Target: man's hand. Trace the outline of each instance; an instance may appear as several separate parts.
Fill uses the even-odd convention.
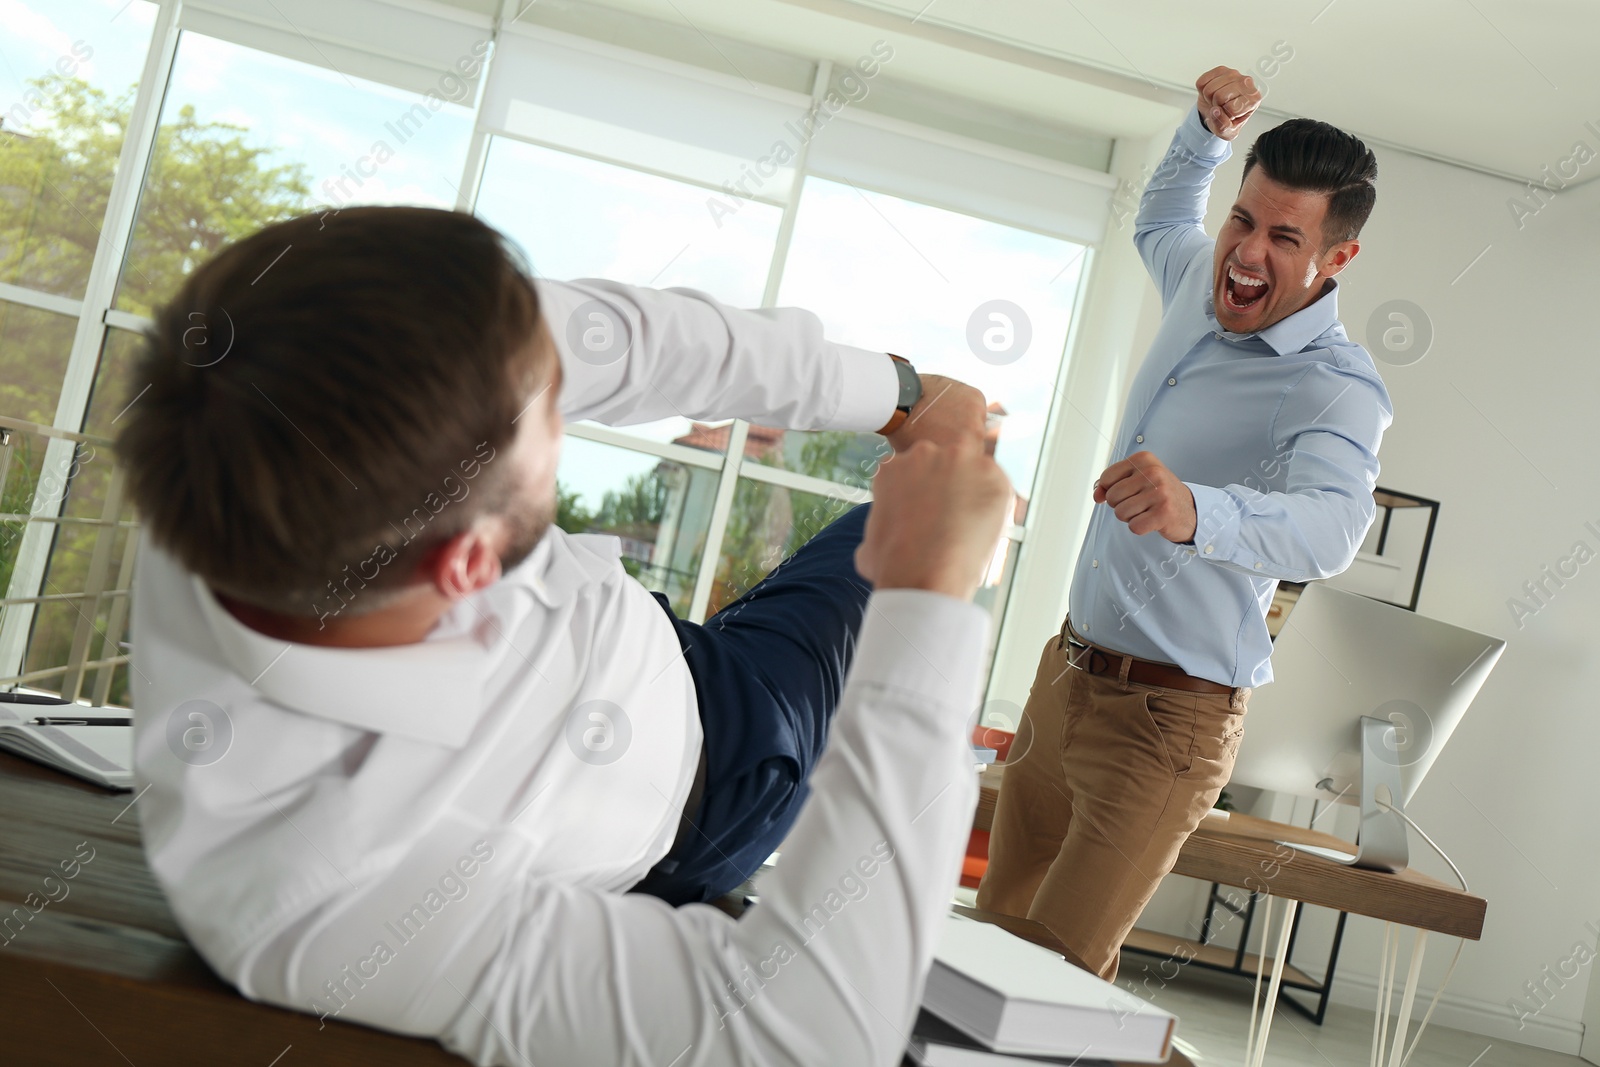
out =
[[[1198,107],[1205,125],[1215,136],[1231,141],[1264,99],[1251,77],[1229,67],[1219,66],[1201,75],[1195,84],[1199,95]]]
[[[948,445],[919,440],[880,467],[873,483],[874,500],[855,559],[856,570],[878,589],[911,588],[937,592],[970,601],[994,552],[1012,507],[1013,493],[1009,479],[983,450],[981,438],[969,435]]]
[[[923,395],[902,425],[886,438],[896,452],[903,452],[916,442],[925,440],[944,445],[975,437],[981,443],[986,417],[986,402],[983,394],[969,385],[940,375],[921,375]]]
[[[1110,505],[1119,520],[1127,524],[1131,532],[1137,535],[1156,532],[1175,544],[1193,541],[1197,525],[1197,512],[1193,495],[1189,488],[1152,453],[1142,450],[1107,468],[1095,483],[1094,501]]]

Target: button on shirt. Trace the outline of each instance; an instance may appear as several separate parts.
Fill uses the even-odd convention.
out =
[[[316,1014],[435,1038],[479,1064],[641,1064],[862,1063],[896,1061],[911,1024],[976,797],[965,724],[976,702],[989,621],[980,608],[929,592],[887,589],[871,599],[852,671],[808,800],[756,912],[741,923],[706,905],[673,909],[651,896],[623,895],[669,850],[702,744],[694,686],[665,613],[620,566],[618,539],[550,531],[529,557],[495,584],[459,602],[420,644],[351,650],[282,642],[242,626],[199,580],[147,538],[140,556],[134,602],[138,800],[147,858],[185,932],[210,965],[249,997]],[[742,417],[798,429],[874,430],[889,418],[899,386],[888,356],[826,342],[816,317],[796,310],[737,311],[696,292],[539,281],[539,299],[563,364],[562,412],[621,424],[671,416]],[[598,306],[632,338],[613,359],[577,359],[570,345]]]
[[[1231,155],[1230,143],[1212,135],[1191,110],[1142,198],[1133,239],[1162,296],[1162,325],[1134,381],[1112,446],[1115,460],[1143,450],[1154,454],[1191,489],[1196,504],[1197,528],[1193,545],[1174,544],[1156,532],[1134,536],[1107,506],[1095,507],[1068,599],[1073,626],[1086,639],[1127,654],[1177,665],[1190,675],[1230,686],[1258,686],[1271,680],[1270,639],[1264,619],[1278,582],[1327,578],[1348,568],[1373,520],[1379,442],[1393,415],[1389,397],[1369,353],[1347,336],[1337,316],[1337,285],[1331,278],[1315,302],[1259,332],[1239,335],[1222,329],[1212,303],[1214,241],[1202,226],[1213,169]]]

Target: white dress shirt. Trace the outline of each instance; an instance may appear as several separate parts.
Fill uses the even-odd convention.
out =
[[[494,585],[460,602],[420,644],[345,650],[282,642],[250,630],[219,605],[205,585],[147,539],[141,550],[134,604],[134,666],[151,684],[135,709],[136,761],[145,851],[182,927],[207,962],[251,999],[434,1038],[478,1064],[558,1065],[887,1064],[899,1062],[959,866],[977,794],[966,732],[977,701],[989,618],[977,607],[931,592],[886,590],[871,597],[853,668],[808,800],[754,911],[739,922],[705,904],[673,909],[654,897],[625,894],[670,848],[702,743],[693,682],[663,610],[620,566],[617,539],[550,531],[527,560]],[[898,388],[887,356],[826,342],[815,317],[799,310],[738,311],[693,291],[647,291],[604,282],[537,284],[563,364],[563,413],[621,424],[670,416],[751,418],[787,428],[873,430],[887,421]],[[574,354],[565,322],[596,299],[629,324],[627,354],[610,363]]]

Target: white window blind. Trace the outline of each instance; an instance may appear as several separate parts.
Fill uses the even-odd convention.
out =
[[[442,8],[436,11],[372,0],[192,0],[181,10],[180,27],[332,70],[349,77],[372,80],[424,96],[431,91],[453,104],[472,104],[489,48],[490,31],[487,20]]]
[[[798,151],[809,141],[808,172],[1084,243],[1097,244],[1104,238],[1115,181],[1106,174],[850,107],[808,122],[809,96],[541,27],[514,25],[502,32],[483,97],[478,126],[487,131],[556,147],[782,204],[792,197]],[[183,27],[418,93],[436,92],[459,104],[473,100],[489,30],[479,19],[443,8],[365,0],[193,0],[183,9]]]
[[[808,172],[1091,245],[1099,244],[1105,233],[1115,181],[1111,176],[1043,159],[1037,160],[953,135],[918,132],[915,127],[875,115],[853,114],[846,109],[823,126],[812,143]]]
[[[609,52],[550,31],[524,32],[520,28],[502,35],[480,118],[482,128],[719,187],[739,180],[745,169],[770,158],[779,141],[796,147],[796,133],[810,98],[790,91],[741,83],[738,79],[638,53]],[[781,200],[788,195],[794,167],[768,163],[759,186],[746,185],[764,199]]]

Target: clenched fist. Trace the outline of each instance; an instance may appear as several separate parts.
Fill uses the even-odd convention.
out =
[[[1127,524],[1131,532],[1139,536],[1154,531],[1176,544],[1193,541],[1197,525],[1197,511],[1192,491],[1152,453],[1143,450],[1107,468],[1095,483],[1094,501],[1110,506],[1119,520]]]
[[[1225,140],[1232,140],[1261,103],[1263,95],[1257,88],[1253,79],[1239,71],[1225,66],[1219,66],[1201,75],[1195,84],[1199,95],[1198,108],[1205,124],[1212,133]]]
[[[855,559],[857,571],[878,589],[909,588],[940,592],[966,601],[972,597],[995,550],[1013,503],[1012,484],[984,450],[979,436],[962,433],[947,443],[918,440],[881,465],[873,481],[873,503]]]
[[[983,440],[986,418],[986,402],[982,393],[968,384],[939,375],[922,374],[923,395],[899,429],[886,437],[896,452],[902,452],[917,442],[925,440],[940,444],[948,444],[968,439]]]

